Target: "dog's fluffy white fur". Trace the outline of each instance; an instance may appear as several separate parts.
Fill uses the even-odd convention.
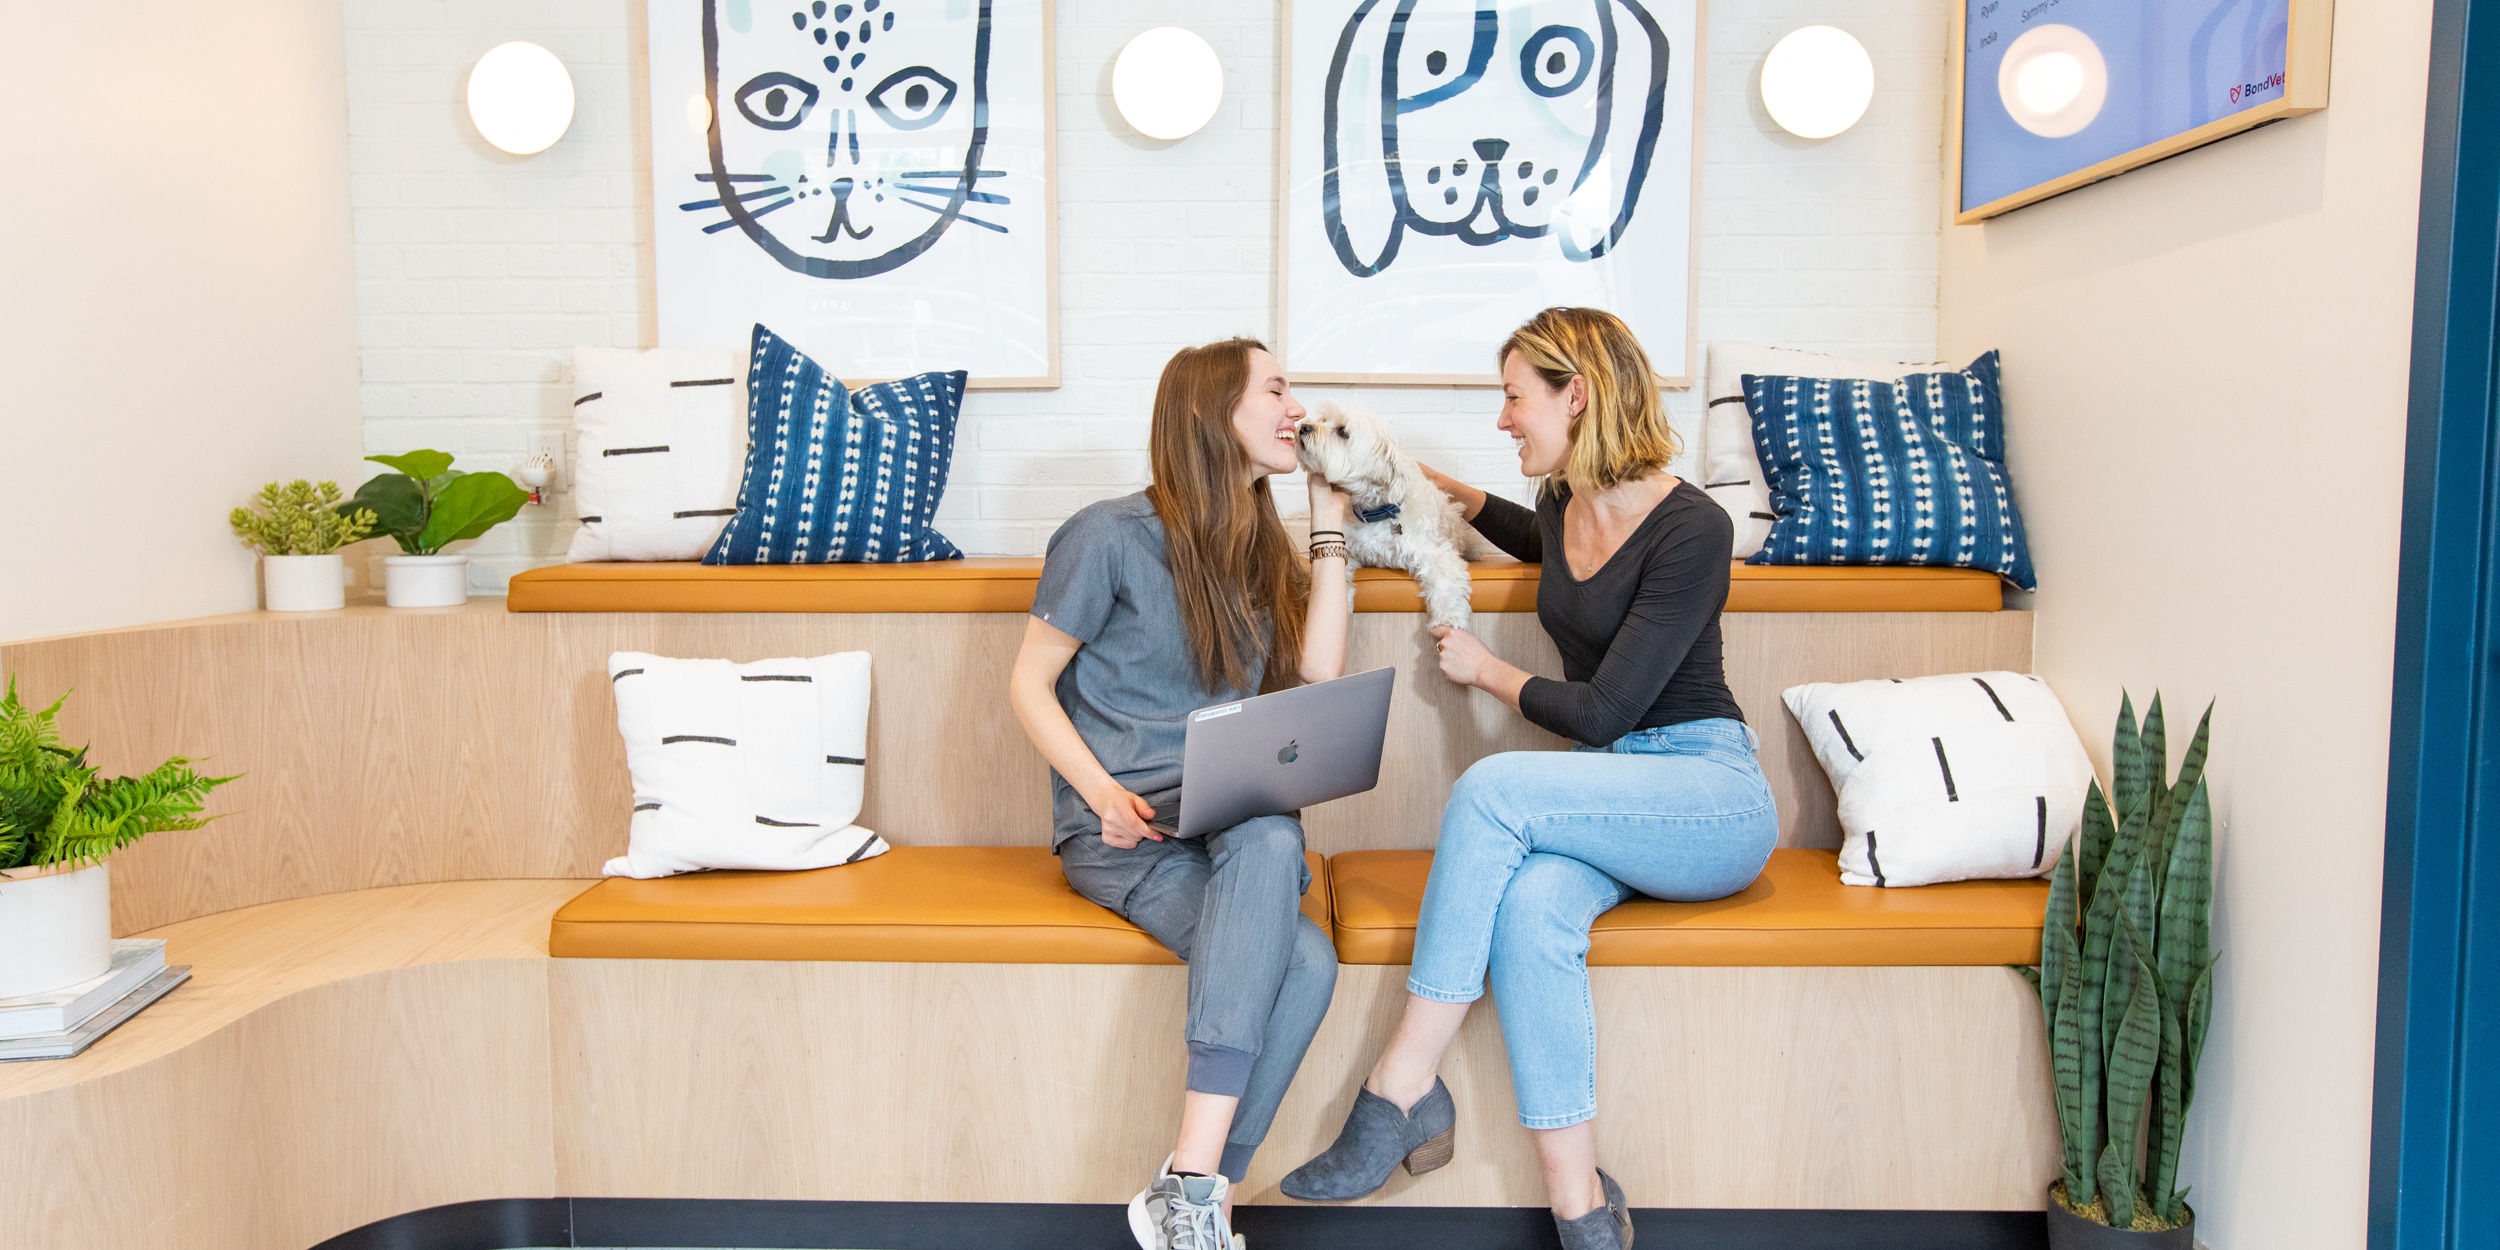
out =
[[[1414,458],[1399,448],[1388,424],[1374,413],[1325,402],[1297,427],[1298,457],[1302,467],[1348,495],[1358,513],[1396,506],[1395,515],[1368,522],[1350,514],[1346,527],[1352,565],[1403,569],[1419,581],[1429,624],[1467,627],[1471,621],[1468,553],[1476,549],[1476,536],[1456,505],[1424,475]]]

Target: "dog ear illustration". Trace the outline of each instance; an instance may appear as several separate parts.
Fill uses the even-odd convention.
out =
[[[1595,76],[1597,119],[1587,165],[1554,223],[1553,232],[1568,259],[1584,262],[1606,254],[1620,239],[1633,218],[1652,163],[1666,112],[1666,92],[1674,59],[1667,38],[1654,16],[1637,0],[1599,0],[1600,25],[1603,29],[1602,62]]]
[[[1348,271],[1361,278],[1378,274],[1394,260],[1402,237],[1402,196],[1390,150],[1395,119],[1384,103],[1395,97],[1394,68],[1385,49],[1398,12],[1414,0],[1363,0],[1341,30],[1323,87],[1323,164],[1321,196],[1324,228],[1336,256]]]

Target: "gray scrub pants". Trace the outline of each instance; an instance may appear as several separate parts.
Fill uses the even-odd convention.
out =
[[[1299,910],[1309,880],[1301,826],[1292,816],[1262,817],[1202,838],[1150,840],[1123,852],[1104,843],[1097,828],[1067,837],[1057,848],[1066,879],[1079,894],[1129,919],[1183,959],[1189,966],[1187,1023],[1189,1090],[1239,1098],[1220,1169],[1239,1184],[1331,1002],[1337,969],[1335,949],[1326,934]]]

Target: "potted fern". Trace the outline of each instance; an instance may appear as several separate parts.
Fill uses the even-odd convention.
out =
[[[364,509],[376,514],[375,532],[395,539],[404,554],[385,558],[386,602],[393,607],[455,606],[467,601],[466,556],[443,554],[449,544],[477,537],[515,516],[532,495],[501,472],[469,472],[453,469],[454,456],[438,450],[422,449],[402,454],[365,457],[396,471],[380,474],[364,483],[342,509]]]
[[[106,777],[86,762],[86,750],[64,747],[54,720],[67,696],[38,712],[20,703],[13,678],[0,698],[0,998],[43,993],[105,974],[111,961],[108,855],[152,832],[198,828],[207,822],[198,816],[210,791],[234,779],[200,776],[183,757],[172,758],[140,777]]]
[[[2048,1030],[2062,1149],[2061,1176],[2048,1193],[2047,1218],[2052,1250],[2127,1247],[2191,1250],[2194,1214],[2176,1185],[2182,1135],[2211,1008],[2212,817],[2203,771],[2212,709],[2200,721],[2175,782],[2170,781],[2162,702],[2157,692],[2138,731],[2131,702],[2123,697],[2114,739],[2111,792],[2091,785],[2081,826],[2053,873],[2040,967],[2024,970],[2039,990]]]
[[[341,506],[341,491],[335,481],[314,484],[300,478],[284,485],[270,481],[256,494],[253,507],[235,508],[229,518],[230,527],[243,543],[261,553],[263,608],[273,611],[305,611],[343,608],[346,572],[339,550],[370,535],[378,519],[370,509]]]

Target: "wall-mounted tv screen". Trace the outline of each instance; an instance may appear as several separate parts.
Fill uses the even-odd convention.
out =
[[[2079,187],[2246,129],[2325,105],[2331,0],[1967,0],[1956,43],[1958,167],[1957,222],[1975,221]]]

